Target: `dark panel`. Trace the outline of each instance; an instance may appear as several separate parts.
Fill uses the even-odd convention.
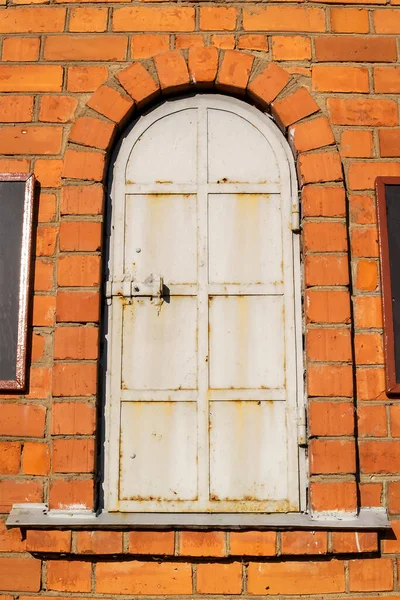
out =
[[[394,348],[396,376],[396,382],[400,384],[400,185],[385,185],[386,197],[386,207],[388,235],[389,257],[391,288],[391,294],[394,335]]]

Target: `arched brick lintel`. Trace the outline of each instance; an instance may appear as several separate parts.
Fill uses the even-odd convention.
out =
[[[348,254],[346,223],[345,194],[341,160],[329,120],[308,90],[299,84],[298,79],[276,64],[240,51],[224,51],[211,47],[189,49],[188,53],[172,51],[156,55],[153,59],[138,61],[119,71],[95,91],[77,117],[71,129],[64,158],[62,186],[101,184],[105,185],[108,157],[115,139],[128,120],[163,97],[194,91],[214,90],[237,96],[272,114],[286,136],[294,154],[297,166],[299,186],[302,191],[305,268],[305,318],[307,323],[322,324],[322,328],[343,326],[339,331],[348,332],[351,316],[348,283]],[[317,439],[312,441],[309,447],[311,503],[315,510],[355,512],[357,508],[356,465],[356,441],[348,440],[345,450],[348,460],[343,469],[339,463],[332,466],[329,461],[330,449],[320,449]],[[307,383],[309,399],[326,400],[326,411],[331,398],[341,398],[349,404],[353,395],[353,361],[349,355],[338,360],[328,356],[312,356],[307,352]],[[339,235],[341,257],[332,256],[332,250],[337,253],[336,243],[319,248],[315,238],[329,236],[328,229],[332,224],[331,217],[335,217],[333,226],[342,230],[331,235]],[[341,480],[324,479],[324,474],[330,473],[341,474]],[[314,430],[310,423],[311,436],[328,435]],[[321,458],[321,452],[327,452],[327,460]],[[345,435],[351,435],[349,425]]]

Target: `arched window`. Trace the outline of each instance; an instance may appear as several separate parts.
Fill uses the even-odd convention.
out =
[[[299,410],[303,403],[301,355],[300,263],[297,230],[297,192],[293,159],[284,137],[268,116],[239,100],[217,95],[200,94],[190,98],[168,101],[139,119],[122,142],[112,168],[111,207],[107,293],[108,302],[106,432],[106,507],[109,511],[178,512],[287,512],[301,509],[304,491],[300,485]]]

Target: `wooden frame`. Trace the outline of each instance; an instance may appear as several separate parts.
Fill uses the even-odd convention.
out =
[[[400,395],[400,370],[399,366],[400,354],[400,343],[397,352],[397,361],[396,358],[396,333],[400,337],[400,326],[396,328],[393,309],[393,301],[394,303],[390,258],[391,260],[390,249],[391,244],[389,238],[387,196],[387,186],[399,186],[399,194],[400,192],[400,177],[376,177],[376,194],[379,241],[381,281],[383,310],[384,340],[385,368],[386,376],[386,391],[388,395]],[[400,236],[400,230],[397,235]]]
[[[3,247],[0,239],[0,251],[4,253],[3,266],[0,273],[0,391],[24,390],[26,383],[27,334],[30,279],[33,205],[35,180],[33,175],[28,173],[0,173],[0,222],[3,217],[3,235],[8,223],[12,223],[9,236],[3,236]],[[17,258],[19,269],[17,273],[9,263],[9,256],[15,257],[15,249],[17,249]],[[18,298],[18,308],[9,319],[9,314],[12,310],[14,298]],[[15,187],[12,193],[10,187],[5,184],[23,183],[24,186]],[[11,281],[6,277],[7,267],[6,262],[13,277]],[[14,228],[18,229],[20,234],[16,240]],[[2,343],[7,349],[6,353],[2,347]],[[14,202],[17,196],[19,201]],[[4,212],[8,209],[8,214]]]

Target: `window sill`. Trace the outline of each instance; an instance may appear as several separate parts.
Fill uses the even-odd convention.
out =
[[[255,514],[234,514],[222,513],[218,514],[178,513],[114,513],[102,512],[98,514],[89,510],[49,510],[46,504],[26,503],[28,504],[14,504],[6,522],[7,528],[25,528],[44,529],[57,528],[80,529],[147,529],[165,530],[178,528],[183,530],[220,529],[227,530],[266,529],[270,530],[289,529],[330,530],[334,529],[358,531],[392,529],[384,508],[362,508],[357,516],[346,513],[331,513],[312,515],[305,513]]]

